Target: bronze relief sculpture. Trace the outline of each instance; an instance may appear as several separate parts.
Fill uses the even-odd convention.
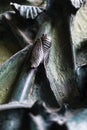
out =
[[[27,129],[46,130],[56,129],[71,130],[79,129],[80,125],[82,126],[81,121],[86,125],[85,120],[86,120],[85,115],[87,114],[86,105],[86,88],[87,84],[86,77],[86,69],[87,71],[86,62],[86,10],[87,0],[66,0],[62,1],[58,0],[47,0],[46,7],[43,8],[41,7],[22,5],[15,3],[11,3],[10,5],[13,11],[9,11],[0,14],[0,29],[2,37],[5,31],[9,32],[8,33],[8,37],[13,36],[12,40],[16,39],[16,43],[21,47],[20,51],[15,54],[7,61],[1,66],[0,73],[0,79],[1,83],[0,88],[2,93],[3,85],[7,92],[3,95],[5,95],[5,100],[8,96],[8,103],[6,104],[0,105],[0,126],[1,130],[23,130]],[[39,100],[42,104],[35,102]],[[2,116],[6,114],[6,119]],[[67,104],[74,110],[69,108]],[[78,123],[79,117],[81,117]],[[78,124],[76,127],[76,123]]]

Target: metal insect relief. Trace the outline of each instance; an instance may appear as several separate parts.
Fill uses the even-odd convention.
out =
[[[51,47],[51,39],[47,37],[48,36],[43,34],[41,38],[38,39],[35,43],[34,47],[32,51],[31,62],[31,67],[35,67],[34,68],[38,67],[40,63],[46,60],[49,54],[49,51]]]

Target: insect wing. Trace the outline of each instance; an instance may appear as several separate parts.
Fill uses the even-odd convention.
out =
[[[41,62],[43,61],[43,57],[44,53],[43,52],[42,43],[40,39],[39,38],[36,42],[36,43],[32,52],[31,61],[31,67],[34,68],[38,67]]]

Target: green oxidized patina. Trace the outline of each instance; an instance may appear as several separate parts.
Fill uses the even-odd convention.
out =
[[[78,39],[80,40],[80,36],[78,32],[78,28],[82,29],[77,26],[77,30],[75,30],[75,22],[73,25],[71,19],[71,14],[75,15],[75,18],[80,17],[76,11],[81,11],[71,5],[71,1],[64,0],[64,3],[60,1],[56,0],[47,0],[47,5],[46,9],[34,7],[28,7],[28,12],[31,9],[30,15],[25,15],[22,9],[23,6],[16,4],[11,3],[11,7],[16,11],[11,12],[7,12],[0,15],[0,37],[1,41],[0,42],[0,65],[1,63],[0,70],[0,102],[1,104],[9,102],[8,104],[2,105],[0,107],[0,130],[23,130],[27,129],[36,130],[41,130],[43,125],[43,130],[54,129],[55,123],[57,123],[55,128],[66,130],[85,129],[85,127],[81,125],[82,120],[86,127],[86,121],[85,123],[87,113],[87,109],[73,110],[73,111],[69,108],[63,103],[69,103],[70,106],[76,109],[86,106],[86,103],[79,99],[80,96],[77,87],[76,81],[74,76],[75,68],[76,67],[74,61],[77,62],[79,61],[75,59],[77,55],[76,53],[73,59],[72,42],[74,41],[74,49],[76,49],[76,44],[81,44],[76,42],[73,37],[74,33],[72,32],[78,33]],[[49,112],[49,107],[47,110],[46,106],[36,103],[33,107],[29,107],[37,100],[44,101],[47,106],[59,108],[59,105],[63,106],[60,110],[56,110]],[[45,40],[49,43],[48,39],[42,39],[43,34],[47,34],[47,38],[50,37],[52,42],[50,49],[50,55],[46,55],[45,50],[48,44],[44,43]],[[34,58],[33,63],[34,67],[31,67],[31,61],[32,57]],[[82,6],[81,9],[82,10],[86,8],[85,6]],[[36,14],[32,13],[33,8]],[[23,103],[27,101],[26,105]],[[27,9],[26,5],[24,9]],[[22,27],[20,23],[23,23]],[[37,46],[39,42],[40,46]],[[77,51],[79,55],[78,48]],[[78,1],[82,4],[82,2]],[[37,17],[35,16],[37,13]]]

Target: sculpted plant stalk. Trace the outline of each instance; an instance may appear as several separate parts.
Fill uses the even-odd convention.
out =
[[[0,105],[0,130],[25,130],[26,128],[32,130],[34,129],[39,130],[50,130],[54,129],[56,130],[60,129],[67,130],[73,130],[77,129],[86,130],[85,126],[86,126],[87,109],[74,110],[82,106],[83,108],[87,103],[83,100],[87,98],[86,86],[87,88],[87,55],[86,44],[87,38],[86,34],[87,34],[86,12],[87,8],[87,1],[83,0],[47,0],[46,6],[45,8],[33,6],[22,5],[15,3],[11,3],[10,5],[13,11],[8,11],[0,15],[0,31],[5,31],[5,28],[9,30],[9,35],[12,33],[15,39],[19,42],[21,47],[24,49],[17,53],[6,62],[2,67],[0,71],[1,76],[0,80],[3,81],[4,73],[8,74],[5,81],[7,81],[9,76],[16,68],[21,70],[21,71],[16,80],[15,88],[12,94],[8,104]],[[68,107],[67,102],[69,106],[75,108],[73,110]],[[21,67],[20,68],[19,64],[19,63],[25,66]],[[39,99],[39,103],[35,102]],[[16,63],[13,62],[16,58]],[[12,66],[10,71],[9,66]],[[83,121],[84,126],[81,125]],[[24,62],[20,61],[21,58]],[[40,101],[45,103],[40,103]]]
[[[76,1],[72,0],[73,1],[67,0],[62,1],[54,0],[47,0],[47,5],[45,9],[38,7],[29,6],[16,4],[17,3],[12,3],[10,4],[12,8],[15,11],[11,12],[8,12],[4,14],[1,15],[2,20],[6,22],[11,29],[14,34],[19,41],[24,41],[24,47],[25,46],[29,44],[29,45],[33,45],[34,42],[44,34],[46,34],[50,38],[52,42],[48,64],[43,67],[45,67],[47,79],[49,80],[50,87],[58,103],[61,104],[64,102],[73,102],[73,98],[77,98],[78,94],[77,88],[74,76],[74,65],[72,48],[71,37],[70,29],[71,23],[71,16],[76,14],[77,10],[79,9],[81,5],[85,1],[77,0]],[[42,48],[46,46],[48,46],[44,44],[44,46],[39,39],[34,49],[33,53],[34,59],[33,57],[31,61],[35,61],[35,64],[32,64],[33,68],[38,63],[39,65],[39,60],[43,60],[43,55],[44,53]],[[36,60],[35,56],[37,52],[36,50],[39,50],[38,53],[37,59]],[[23,43],[20,43],[22,47]]]

